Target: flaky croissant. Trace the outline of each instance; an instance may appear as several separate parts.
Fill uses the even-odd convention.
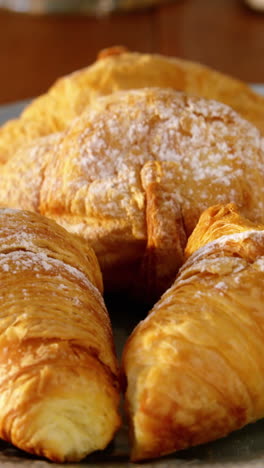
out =
[[[68,233],[52,221],[34,213],[12,210],[0,210],[0,362],[0,437],[28,452],[57,461],[79,460],[94,450],[106,448],[119,425],[118,405],[119,397],[117,364],[113,347],[113,340],[109,318],[101,295],[102,287],[101,273],[95,255],[86,243]]]
[[[244,215],[255,221],[264,222],[264,160],[263,139],[258,130],[228,107],[215,101],[194,97],[168,89],[146,88],[146,89],[118,92],[99,99],[61,133],[42,138],[21,148],[1,170],[0,189],[0,206],[36,210],[56,221],[68,230],[77,234],[90,242],[98,257],[107,290],[126,288],[136,281],[136,287],[144,283],[144,294],[157,298],[170,284],[183,260],[186,239],[191,233],[202,211],[211,205],[221,202],[236,202]]]
[[[63,130],[73,118],[81,114],[88,104],[92,104],[98,96],[111,94],[113,91],[142,88],[150,86],[180,90],[187,93],[219,101],[229,105],[246,119],[250,121],[264,133],[264,98],[253,92],[245,83],[213,70],[203,65],[181,59],[152,54],[131,53],[122,47],[114,47],[100,52],[97,61],[90,66],[59,79],[46,94],[35,99],[25,110],[20,118],[6,123],[0,130],[0,163],[6,162],[22,144],[41,136],[45,136]]]
[[[189,254],[193,253],[182,268],[174,284],[163,296],[146,319],[138,325],[126,345],[123,356],[123,371],[127,380],[126,403],[131,428],[132,450],[132,460],[141,460],[155,457],[222,437],[239,428],[264,416],[264,245],[264,226],[252,224],[239,216],[233,204],[226,206],[214,206],[203,214],[193,234]]]

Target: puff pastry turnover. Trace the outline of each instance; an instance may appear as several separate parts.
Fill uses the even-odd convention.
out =
[[[163,296],[145,320],[139,324],[126,344],[123,357],[123,370],[127,378],[126,403],[131,426],[132,450],[132,460],[141,460],[155,457],[222,437],[235,430],[264,416],[264,271],[264,226],[252,224],[238,215],[235,205],[216,206],[209,209],[201,218],[193,234],[191,245],[187,247],[191,255],[182,268],[174,284]]]
[[[109,318],[102,297],[102,278],[96,257],[86,243],[68,233],[52,221],[34,213],[12,210],[0,210],[0,382],[0,437],[28,452],[49,458],[54,461],[79,460],[94,450],[103,449],[108,444],[119,425],[118,407],[119,397],[117,378],[118,373]]]
[[[64,132],[44,137],[21,148],[2,169],[0,184],[0,205],[39,211],[90,242],[98,257],[104,276],[104,281],[107,289],[118,289],[132,285],[136,277],[136,288],[143,283],[144,295],[158,297],[170,284],[182,262],[187,238],[191,233],[202,211],[211,205],[221,202],[235,202],[243,214],[254,221],[264,222],[264,161],[263,140],[258,130],[228,107],[215,101],[190,96],[176,91],[157,88],[147,88],[140,90],[121,91],[99,99],[79,117],[70,124]]]
[[[19,119],[7,123],[0,130],[0,162],[5,162],[22,144],[40,136],[44,136],[64,129],[68,122],[81,113],[87,105],[94,101],[99,95],[106,95],[118,90],[142,88],[151,86],[181,90],[188,93],[219,101],[227,104],[260,129],[264,134],[264,98],[256,94],[244,83],[200,64],[187,61],[177,58],[172,58],[159,55],[132,53],[121,47],[115,47],[100,52],[97,61],[90,66],[59,79],[46,94],[37,98],[28,106]]]

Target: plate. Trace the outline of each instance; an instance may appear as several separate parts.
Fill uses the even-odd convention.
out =
[[[229,436],[213,442],[176,453],[170,456],[149,463],[139,464],[129,463],[129,453],[127,427],[124,425],[108,448],[104,451],[93,454],[79,463],[69,463],[64,466],[68,468],[134,468],[138,467],[149,468],[264,468],[264,419],[263,419],[229,435]],[[119,358],[127,337],[139,320],[143,318],[146,312],[138,309],[138,305],[132,303],[128,305],[126,300],[111,296],[105,299],[112,321],[117,352]],[[0,468],[14,468],[18,466],[28,468],[39,468],[62,467],[61,464],[52,463],[25,453],[0,440]],[[0,106],[0,124],[12,118],[17,117],[30,100]],[[264,95],[264,84],[251,85],[256,91]]]

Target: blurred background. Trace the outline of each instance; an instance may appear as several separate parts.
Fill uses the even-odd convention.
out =
[[[41,94],[60,76],[91,64],[101,49],[115,45],[123,45],[134,51],[163,54],[197,61],[250,83],[264,83],[264,13],[248,6],[246,0],[178,0],[164,1],[138,0],[133,4],[133,0],[90,0],[91,11],[82,9],[82,14],[72,10],[73,1],[65,0],[65,9],[67,13],[61,13],[55,8],[56,0],[46,2],[46,9],[42,0],[14,0],[9,3],[16,10],[24,10],[31,6],[32,14],[12,12],[4,8],[9,1],[0,1],[0,104],[26,99]],[[74,4],[76,8],[81,3],[76,0]],[[261,0],[256,1],[261,11]],[[46,14],[53,8],[53,13]],[[119,10],[114,9],[119,5]],[[254,0],[248,2],[254,4]]]

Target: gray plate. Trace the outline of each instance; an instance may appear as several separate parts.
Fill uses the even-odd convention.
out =
[[[94,468],[135,468],[139,466],[146,468],[258,468],[264,468],[264,419],[231,434],[227,437],[212,443],[186,450],[150,463],[138,464],[131,464],[128,457],[129,451],[126,425],[118,433],[113,443],[103,452],[94,454],[80,463],[67,464],[66,468],[75,468],[79,467]],[[144,317],[144,311],[139,311],[137,304],[129,304],[129,310],[126,300],[111,298],[106,299],[112,320],[117,350],[119,357],[126,338],[138,321]],[[30,468],[45,468],[61,466],[29,455],[0,440],[0,468],[14,468],[18,466]],[[17,117],[29,101],[23,101],[0,107],[0,124],[11,118]],[[264,85],[254,85],[255,89],[264,95]]]

